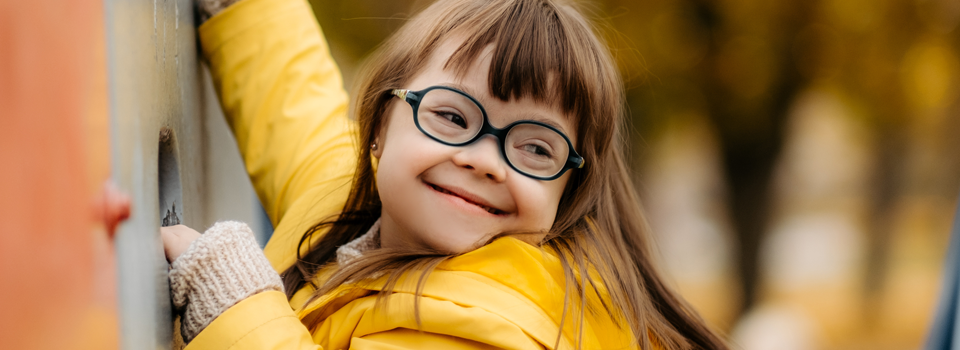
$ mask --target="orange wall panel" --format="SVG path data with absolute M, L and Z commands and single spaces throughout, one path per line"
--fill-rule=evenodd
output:
M 0 5 L 0 165 L 0 240 L 0 338 L 8 349 L 116 349 L 118 342 L 116 307 L 116 278 L 113 247 L 103 222 L 103 203 L 97 201 L 110 170 L 108 106 L 103 6 L 100 0 L 53 1 L 47 0 L 21 1 L 1 0 Z

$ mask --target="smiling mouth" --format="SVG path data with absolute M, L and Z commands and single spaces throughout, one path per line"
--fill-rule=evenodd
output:
M 433 184 L 428 183 L 426 184 L 436 191 L 445 194 L 457 197 L 486 211 L 492 214 L 497 215 L 503 215 L 507 213 L 504 211 L 475 202 L 469 199 L 463 197 L 455 193 L 449 191 L 443 188 Z

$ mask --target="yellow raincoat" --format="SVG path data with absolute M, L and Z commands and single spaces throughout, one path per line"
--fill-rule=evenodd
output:
M 348 98 L 343 89 L 341 77 L 307 3 L 303 0 L 242 0 L 210 19 L 198 31 L 224 110 L 235 135 L 251 179 L 276 229 L 264 252 L 276 270 L 281 271 L 294 263 L 298 241 L 310 226 L 343 208 L 355 165 L 354 124 L 347 117 Z M 264 292 L 245 299 L 220 315 L 189 344 L 186 349 L 452 349 L 496 348 L 532 349 L 553 348 L 560 333 L 559 325 L 564 305 L 564 278 L 558 257 L 513 238 L 503 238 L 479 249 L 444 262 L 428 279 L 419 302 L 423 328 L 418 329 L 412 309 L 415 296 L 412 286 L 402 284 L 387 300 L 388 309 L 374 309 L 377 291 L 375 287 L 346 284 L 308 305 L 303 305 L 313 290 L 307 286 L 288 301 L 281 292 Z M 583 349 L 631 348 L 630 332 L 603 315 L 588 314 L 582 334 Z M 576 331 L 567 321 L 559 347 L 572 350 Z M 321 321 L 317 327 L 309 331 L 302 321 Z M 324 305 L 333 305 L 328 315 L 317 311 Z

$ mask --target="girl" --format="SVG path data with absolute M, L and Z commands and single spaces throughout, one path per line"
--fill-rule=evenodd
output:
M 245 224 L 221 221 L 203 235 L 183 226 L 162 229 L 175 305 L 183 312 L 182 331 L 190 349 L 332 349 L 469 348 L 564 349 L 633 348 L 653 349 L 726 348 L 723 341 L 661 280 L 650 259 L 647 229 L 623 159 L 621 127 L 624 115 L 621 83 L 610 55 L 582 15 L 560 0 L 438 0 L 412 19 L 377 50 L 360 79 L 355 105 L 356 125 L 346 117 L 347 103 L 341 80 L 307 4 L 302 0 L 202 0 L 199 8 L 212 18 L 200 27 L 200 38 L 222 101 L 255 187 L 277 230 L 261 256 Z

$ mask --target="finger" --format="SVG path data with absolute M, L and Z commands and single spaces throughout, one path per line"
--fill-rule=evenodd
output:
M 169 263 L 173 261 L 176 258 L 173 253 L 174 248 L 179 238 L 177 234 L 176 229 L 169 227 L 161 227 L 160 232 L 164 250 L 165 257 Z
M 164 246 L 164 252 L 168 262 L 172 263 L 175 260 L 184 252 L 189 248 L 193 241 L 200 237 L 200 233 L 184 225 L 173 225 L 175 226 L 161 227 L 161 235 Z

